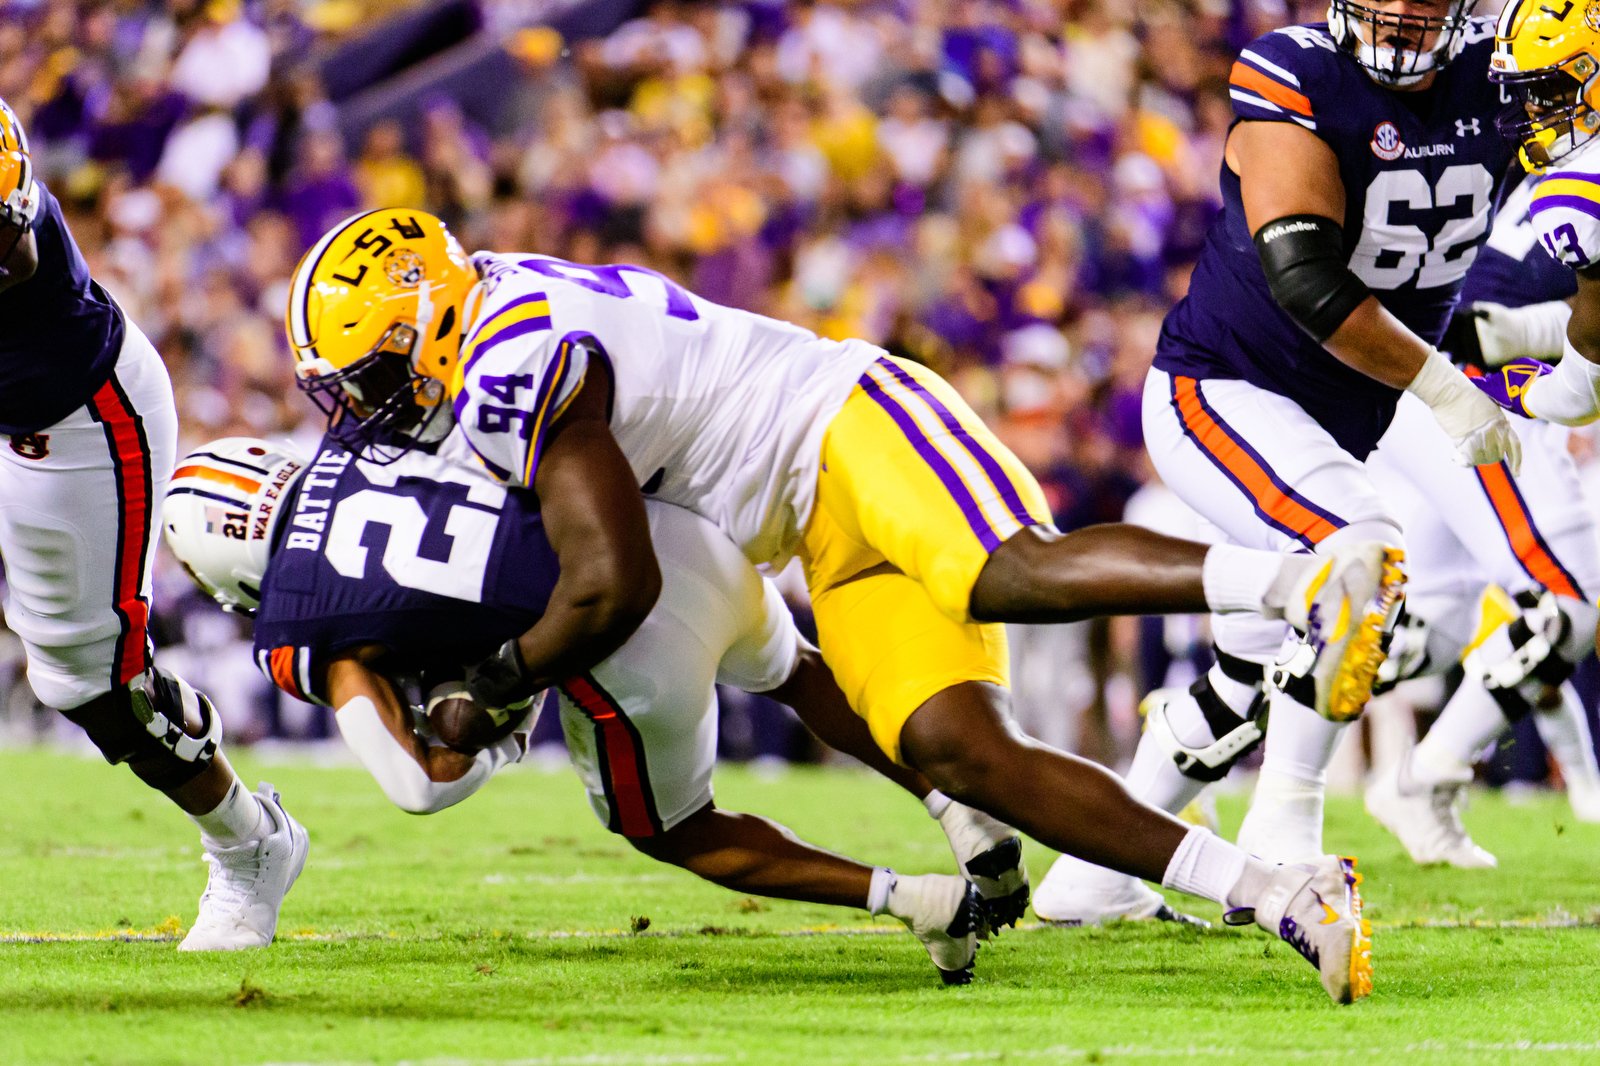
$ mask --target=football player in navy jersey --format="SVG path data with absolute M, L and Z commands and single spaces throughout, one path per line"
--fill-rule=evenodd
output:
M 1229 76 L 1235 115 L 1220 176 L 1225 208 L 1212 226 L 1185 298 L 1166 317 L 1144 399 L 1145 441 L 1162 479 L 1202 516 L 1217 541 L 1280 551 L 1325 553 L 1354 538 L 1402 543 L 1399 523 L 1363 466 L 1408 391 L 1428 407 L 1461 464 L 1518 463 L 1519 444 L 1502 413 L 1438 349 L 1464 277 L 1488 231 L 1492 202 L 1512 155 L 1494 131 L 1500 96 L 1487 77 L 1492 26 L 1468 17 L 1466 0 L 1332 1 L 1327 24 L 1292 26 L 1267 34 L 1243 49 Z M 1212 619 L 1219 662 L 1189 692 L 1148 701 L 1150 723 L 1129 776 L 1130 789 L 1154 805 L 1177 811 L 1261 741 L 1260 719 L 1270 698 L 1272 727 L 1254 802 L 1238 839 L 1245 850 L 1272 861 L 1296 861 L 1320 852 L 1324 771 L 1345 724 L 1312 714 L 1294 682 L 1267 697 L 1262 672 L 1287 645 L 1282 624 L 1244 613 Z M 1035 908 L 1046 917 L 1088 919 L 1138 908 L 1123 878 L 1107 889 L 1088 865 L 1065 859 L 1036 893 Z
M 0 350 L 0 524 L 0 552 L 6 572 L 5 622 L 25 644 L 28 680 L 38 699 L 82 728 L 110 763 L 126 763 L 144 783 L 165 793 L 199 825 L 211 872 L 196 921 L 180 946 L 184 951 L 264 947 L 273 937 L 282 900 L 305 862 L 308 840 L 269 784 L 252 794 L 220 753 L 221 722 L 208 698 L 153 663 L 148 633 L 150 576 L 164 488 L 172 472 L 177 428 L 173 394 L 161 357 L 102 287 L 92 280 L 53 195 L 33 174 L 26 137 L 14 112 L 0 100 Z
M 661 595 L 646 621 L 616 653 L 560 686 L 560 713 L 568 748 L 599 820 L 642 852 L 740 892 L 867 909 L 899 918 L 922 940 L 948 983 L 969 980 L 978 938 L 989 923 L 1014 922 L 1027 904 L 1018 836 L 1000 823 L 933 790 L 923 778 L 887 759 L 841 693 L 816 649 L 804 644 L 779 594 L 712 523 L 686 510 L 651 500 L 648 519 L 663 575 Z M 395 805 L 414 813 L 432 813 L 469 797 L 499 769 L 520 757 L 530 704 L 492 711 L 508 735 L 484 745 L 432 738 L 427 713 L 415 718 L 401 695 L 416 678 L 429 707 L 468 696 L 462 670 L 545 614 L 559 571 L 536 499 L 511 491 L 468 463 L 461 435 L 450 436 L 437 455 L 411 450 L 390 466 L 367 463 L 328 440 L 308 464 L 262 441 L 236 437 L 211 443 L 184 460 L 170 489 L 165 516 L 169 546 L 204 589 L 226 607 L 253 612 L 258 665 L 279 687 L 298 698 L 333 706 L 341 734 Z M 944 829 L 967 880 L 944 875 L 900 876 L 817 849 L 763 818 L 720 809 L 711 800 L 717 736 L 714 681 L 766 694 L 793 706 L 817 734 L 919 796 Z

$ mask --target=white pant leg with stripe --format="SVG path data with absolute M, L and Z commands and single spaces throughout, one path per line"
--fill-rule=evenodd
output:
M 1204 539 L 1282 552 L 1322 551 L 1353 538 L 1401 543 L 1400 527 L 1365 467 L 1294 401 L 1240 380 L 1185 378 L 1153 368 L 1147 379 L 1143 401 L 1145 444 L 1163 482 L 1205 520 Z M 1285 624 L 1246 614 L 1213 616 L 1213 632 L 1218 647 L 1242 658 L 1263 662 L 1275 656 L 1288 631 Z
M 589 673 L 562 686 L 561 718 L 570 756 L 584 784 L 597 817 L 613 831 L 632 838 L 667 831 L 711 801 L 717 741 L 717 682 L 756 692 L 770 691 L 788 680 L 796 665 L 801 639 L 775 586 L 758 573 L 728 537 L 709 521 L 675 506 L 649 500 L 646 508 L 664 583 L 656 607 L 626 644 Z
M 1511 420 L 1524 448 L 1521 473 L 1513 479 L 1502 463 L 1476 468 L 1458 466 L 1452 459 L 1450 443 L 1423 404 L 1407 394 L 1401 401 L 1394 423 L 1369 462 L 1374 478 L 1397 509 L 1408 542 L 1408 598 L 1415 606 L 1431 600 L 1475 599 L 1485 585 L 1493 582 L 1512 592 L 1538 587 L 1593 604 L 1600 593 L 1600 543 L 1595 514 L 1583 492 L 1577 468 L 1567 449 L 1572 430 L 1552 424 L 1521 419 Z
M 125 339 L 112 377 L 85 406 L 38 433 L 0 438 L 0 553 L 6 568 L 5 620 L 24 642 L 30 683 L 42 704 L 68 711 L 131 680 L 149 666 L 148 620 L 151 567 L 160 524 L 160 507 L 176 456 L 177 420 L 170 381 L 161 358 L 136 326 L 125 319 Z

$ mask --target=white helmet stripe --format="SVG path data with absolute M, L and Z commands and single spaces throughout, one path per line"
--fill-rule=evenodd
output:
M 1521 6 L 1523 0 L 1511 0 L 1505 6 L 1500 15 L 1496 28 L 1496 35 L 1503 39 L 1510 37 L 1517 12 Z

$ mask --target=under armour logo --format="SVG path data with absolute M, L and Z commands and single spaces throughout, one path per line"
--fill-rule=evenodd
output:
M 1455 120 L 1455 124 L 1458 137 L 1464 137 L 1470 134 L 1475 135 L 1481 133 L 1480 120 L 1476 117 L 1469 120 L 1463 120 L 1459 119 Z
M 10 437 L 10 447 L 17 455 L 30 460 L 41 460 L 49 455 L 49 435 L 33 433 L 14 435 Z

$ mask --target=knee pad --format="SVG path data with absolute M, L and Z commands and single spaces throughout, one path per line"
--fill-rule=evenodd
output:
M 1486 688 L 1509 719 L 1515 721 L 1547 701 L 1548 694 L 1569 679 L 1588 644 L 1587 632 L 1574 641 L 1575 628 L 1573 615 L 1588 606 L 1565 600 L 1547 591 L 1526 590 L 1509 601 L 1499 589 L 1493 587 L 1485 593 L 1486 599 L 1500 599 L 1503 609 L 1513 613 L 1509 621 L 1480 640 L 1467 657 L 1468 668 L 1479 672 Z M 1579 609 L 1569 613 L 1569 605 Z
M 82 728 L 110 764 L 128 763 L 135 774 L 149 786 L 164 791 L 181 786 L 203 772 L 215 758 L 222 739 L 221 720 L 209 698 L 172 673 L 157 667 L 131 682 L 129 686 L 62 714 Z M 191 719 L 198 722 L 198 733 L 189 733 L 186 723 Z
M 1212 739 L 1208 745 L 1194 746 L 1183 743 L 1171 721 L 1169 703 L 1161 700 L 1152 701 L 1147 711 L 1147 728 L 1153 740 L 1171 755 L 1180 773 L 1194 780 L 1210 783 L 1223 779 L 1236 762 L 1259 745 L 1264 735 L 1262 725 L 1266 707 L 1266 694 L 1261 690 L 1263 667 L 1219 652 L 1219 665 L 1230 678 L 1258 689 L 1245 715 L 1241 716 L 1230 708 L 1215 692 L 1208 675 L 1202 675 L 1187 692 L 1195 702 Z

